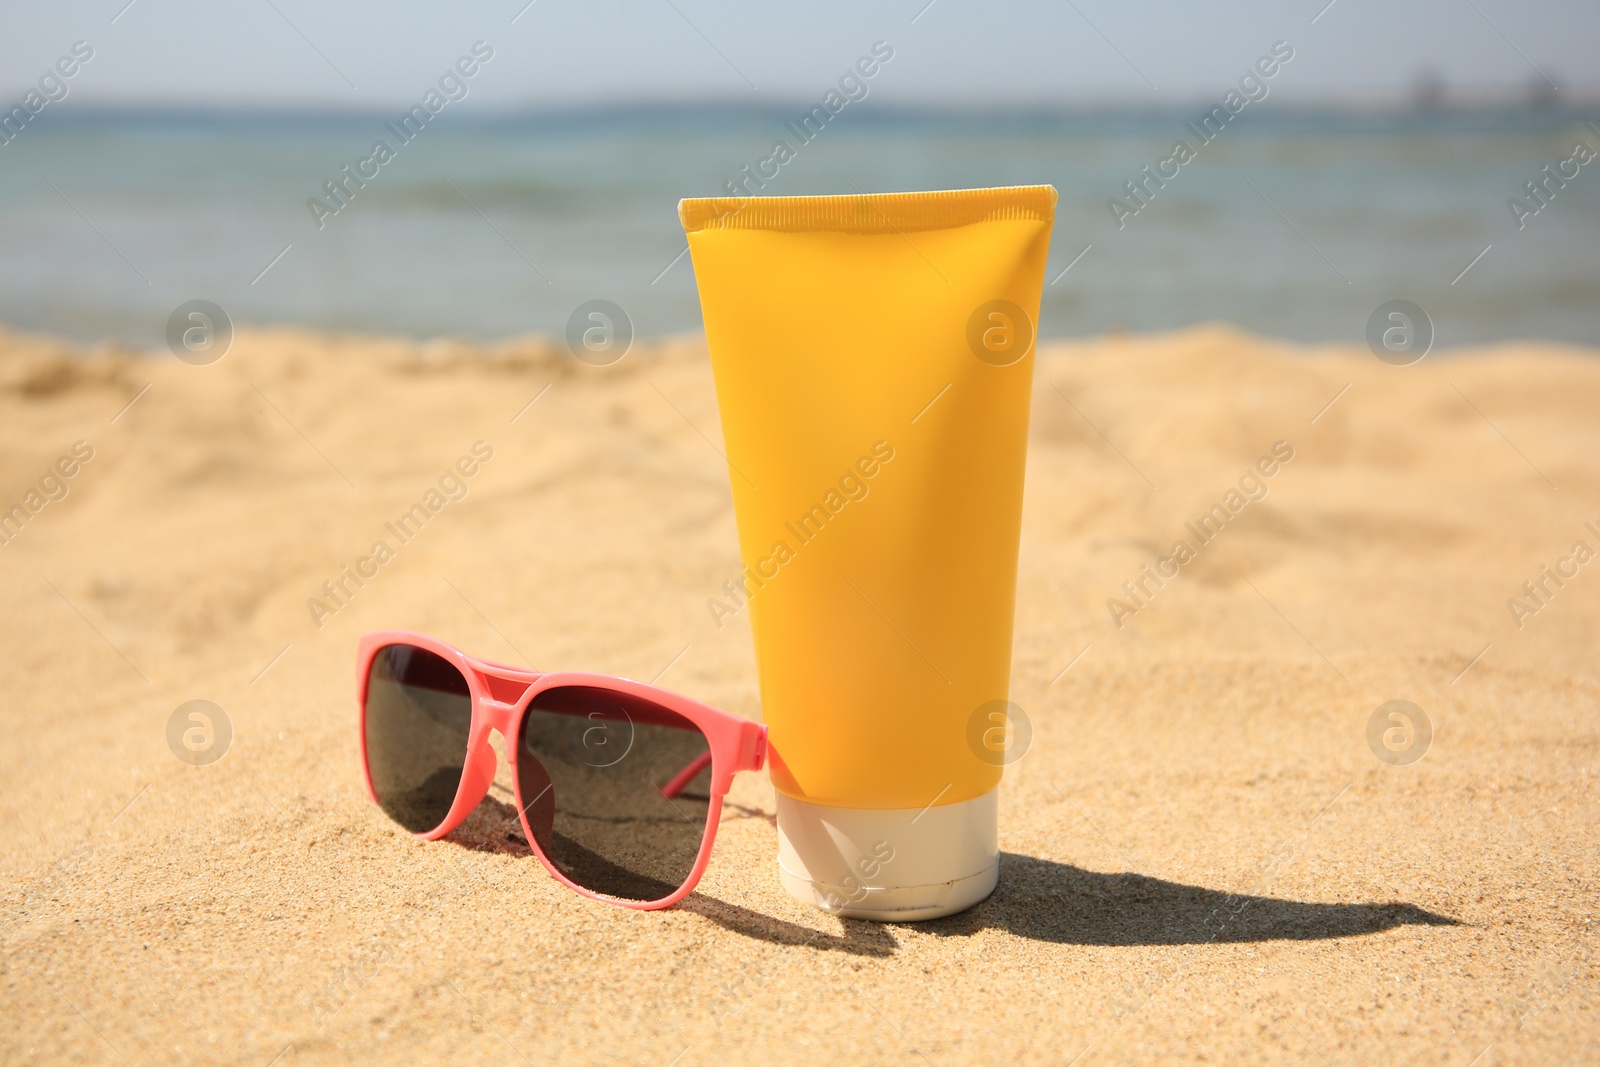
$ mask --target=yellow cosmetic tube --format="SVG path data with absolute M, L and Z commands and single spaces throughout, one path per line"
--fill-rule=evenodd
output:
M 997 793 L 1011 735 L 1007 715 L 1019 535 L 1037 319 L 1057 192 L 1051 186 L 878 195 L 688 199 L 679 204 L 699 290 L 718 399 L 744 569 L 731 594 L 707 602 L 716 623 L 748 610 L 777 796 L 780 879 L 797 898 L 844 916 L 892 921 L 935 918 L 984 900 L 997 883 Z

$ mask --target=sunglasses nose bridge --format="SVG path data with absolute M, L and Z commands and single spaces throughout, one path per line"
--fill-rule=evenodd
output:
M 515 716 L 515 708 L 529 688 L 529 682 L 479 670 L 476 678 L 479 697 L 479 717 L 485 727 L 494 729 L 509 740 Z
M 515 705 L 503 702 L 490 697 L 482 700 L 480 704 L 482 721 L 485 728 L 492 728 L 506 738 L 510 738 L 512 724 L 515 717 Z

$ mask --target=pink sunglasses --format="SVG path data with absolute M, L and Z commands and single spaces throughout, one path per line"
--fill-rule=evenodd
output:
M 369 795 L 389 816 L 420 839 L 437 840 L 458 827 L 486 795 L 499 763 L 487 735 L 496 729 L 515 754 L 514 795 L 521 827 L 534 853 L 556 879 L 585 896 L 640 910 L 672 906 L 692 891 L 708 865 L 724 797 L 736 773 L 764 766 L 767 728 L 654 686 L 612 676 L 577 672 L 540 673 L 472 658 L 442 641 L 405 631 L 383 631 L 361 638 L 357 664 L 363 768 Z

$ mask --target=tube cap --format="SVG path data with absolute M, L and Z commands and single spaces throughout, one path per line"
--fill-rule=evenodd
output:
M 922 920 L 951 915 L 979 903 L 995 889 L 998 877 L 998 789 L 969 800 L 921 809 L 859 809 L 817 805 L 778 793 L 779 876 L 785 889 L 798 900 L 843 917 L 894 922 Z

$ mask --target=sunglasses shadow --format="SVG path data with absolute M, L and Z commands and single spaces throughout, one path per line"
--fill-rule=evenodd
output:
M 844 929 L 843 935 L 831 934 L 723 901 L 696 891 L 678 905 L 679 909 L 698 915 L 732 932 L 777 945 L 821 951 L 840 951 L 859 956 L 886 958 L 894 955 L 900 947 L 889 927 L 881 923 L 863 920 L 839 919 Z
M 846 932 L 840 936 L 796 924 L 695 892 L 677 906 L 678 910 L 691 912 L 730 931 L 774 944 L 823 950 L 836 950 L 864 956 L 889 957 L 899 946 L 883 924 L 856 920 L 842 920 Z M 533 854 L 522 833 L 516 807 L 490 793 L 458 828 L 442 839 L 469 850 L 533 858 Z M 758 809 L 740 809 L 738 816 L 773 819 Z
M 499 800 L 491 791 L 461 824 L 441 840 L 475 851 L 532 857 L 533 853 L 522 833 L 518 811 L 514 804 Z

